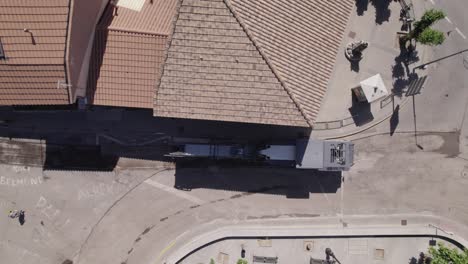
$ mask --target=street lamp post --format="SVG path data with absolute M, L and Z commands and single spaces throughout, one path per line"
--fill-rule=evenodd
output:
M 414 73 L 416 69 L 420 69 L 420 68 L 424 69 L 429 65 L 434 63 L 451 57 L 468 51 L 468 49 L 464 49 L 464 50 L 459 51 L 449 55 L 434 60 L 417 66 L 413 68 L 413 73 Z M 468 58 L 464 56 L 463 60 L 465 65 L 468 64 Z M 467 61 L 466 63 L 464 62 Z
M 330 261 L 330 257 L 331 257 L 337 262 L 340 264 L 342 263 L 336 258 L 336 257 L 333 252 L 330 248 L 326 248 L 325 252 L 326 254 L 326 259 L 328 263 L 332 263 Z

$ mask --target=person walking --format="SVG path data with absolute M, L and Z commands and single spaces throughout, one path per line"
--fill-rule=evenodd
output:
M 25 222 L 25 211 L 23 210 L 10 210 L 8 216 L 13 219 L 18 218 L 20 225 L 23 225 Z
M 18 210 L 10 210 L 8 216 L 13 219 L 19 216 L 19 214 Z

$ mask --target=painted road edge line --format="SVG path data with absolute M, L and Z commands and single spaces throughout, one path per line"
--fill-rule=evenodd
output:
M 458 28 L 457 26 L 455 29 L 460 36 L 464 39 L 468 39 L 467 38 Z
M 453 24 L 451 20 L 446 16 L 445 19 L 448 23 Z
M 164 185 L 154 180 L 150 179 L 149 179 L 144 182 L 147 184 L 162 190 L 170 193 L 178 197 L 189 201 L 196 204 L 200 205 L 205 203 L 204 201 L 198 198 L 188 194 L 184 191 L 178 190 L 174 188 Z

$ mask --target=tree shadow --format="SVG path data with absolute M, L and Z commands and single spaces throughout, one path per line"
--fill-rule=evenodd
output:
M 395 63 L 391 66 L 392 68 L 393 87 L 392 91 L 394 95 L 401 98 L 405 89 L 411 81 L 418 78 L 418 75 L 410 70 L 409 65 L 419 61 L 419 56 L 418 51 L 413 48 L 409 49 L 406 47 L 404 42 L 400 40 L 400 54 L 394 59 Z
M 421 251 L 418 258 L 414 257 L 410 258 L 409 263 L 410 264 L 431 264 L 432 262 L 432 258 L 428 256 L 426 256 L 426 254 L 422 252 Z
M 362 16 L 364 13 L 368 8 L 369 0 L 356 0 L 356 4 L 355 2 L 357 14 L 358 16 Z
M 386 21 L 389 21 L 389 19 L 391 15 L 391 11 L 389 7 L 390 3 L 393 1 L 391 0 L 370 0 L 371 4 L 375 7 L 376 11 L 376 13 L 375 22 L 380 25 L 381 24 Z

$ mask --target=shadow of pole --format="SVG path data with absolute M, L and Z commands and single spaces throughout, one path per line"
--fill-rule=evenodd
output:
M 400 107 L 398 104 L 395 109 L 395 106 L 393 109 L 393 113 L 390 119 L 390 136 L 394 136 L 393 135 L 399 123 L 399 113 Z
M 414 129 L 415 143 L 418 148 L 422 150 L 424 150 L 424 148 L 420 145 L 418 144 L 417 133 L 417 129 L 416 114 L 415 101 L 415 97 L 413 94 L 412 99 L 413 97 L 413 109 L 414 125 Z

